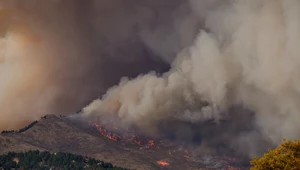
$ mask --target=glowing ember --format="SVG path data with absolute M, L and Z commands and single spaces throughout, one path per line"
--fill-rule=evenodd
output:
M 164 161 L 157 161 L 157 165 L 158 164 L 161 166 L 168 166 L 170 164 L 168 162 Z
M 134 130 L 130 131 L 129 129 L 124 129 L 113 124 L 114 123 L 109 122 L 108 121 L 108 125 L 101 125 L 97 123 L 91 122 L 90 121 L 91 126 L 92 126 L 98 130 L 102 136 L 114 141 L 119 141 L 123 143 L 123 144 L 132 143 L 142 147 L 139 149 L 155 149 L 160 148 L 160 145 L 162 145 L 162 141 L 158 142 L 156 142 L 152 139 L 148 139 L 145 137 L 135 135 L 138 133 Z M 110 129 L 112 130 L 107 130 Z
M 149 140 L 147 145 L 146 148 L 148 149 L 154 146 L 155 145 L 155 141 L 153 140 Z
M 184 158 L 188 160 L 190 159 L 190 157 L 186 155 L 184 155 Z
M 94 128 L 104 137 L 110 140 L 119 142 L 123 145 L 135 145 L 141 149 L 146 149 L 149 151 L 163 147 L 175 146 L 176 144 L 168 141 L 164 141 L 164 142 L 145 137 L 146 136 L 140 135 L 142 134 L 138 129 L 130 128 L 124 128 L 117 125 L 113 122 L 108 121 L 100 124 L 94 122 L 90 122 L 90 125 Z M 237 158 L 228 156 L 212 156 L 208 163 L 204 163 L 207 168 L 212 168 L 216 165 L 221 165 L 222 167 L 226 167 L 226 169 L 233 170 L 237 170 L 241 168 L 231 166 L 241 162 Z M 188 150 L 181 146 L 178 150 L 172 149 L 165 152 L 170 155 L 170 156 L 174 154 L 181 154 L 184 161 L 192 162 L 203 163 L 203 160 L 197 157 L 193 156 L 191 150 Z M 156 163 L 161 166 L 165 167 L 170 165 L 170 163 L 166 161 L 157 161 Z

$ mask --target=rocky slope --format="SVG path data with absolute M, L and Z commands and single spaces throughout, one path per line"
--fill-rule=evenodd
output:
M 145 170 L 158 169 L 206 169 L 202 163 L 191 161 L 184 155 L 184 151 L 178 151 L 178 148 L 172 146 L 168 146 L 157 149 L 152 149 L 146 150 L 134 145 L 123 145 L 117 141 L 110 140 L 101 135 L 98 131 L 88 126 L 83 126 L 82 124 L 72 121 L 65 117 L 59 117 L 52 115 L 47 115 L 40 120 L 30 128 L 23 132 L 16 132 L 2 133 L 0 136 L 0 154 L 3 154 L 12 151 L 18 152 L 32 150 L 45 150 L 53 152 L 68 152 L 96 158 L 103 161 L 110 162 L 114 165 L 132 169 L 141 169 Z M 159 161 L 169 163 L 165 166 L 159 165 Z

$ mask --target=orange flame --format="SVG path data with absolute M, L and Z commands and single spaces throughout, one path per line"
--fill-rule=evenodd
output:
M 119 127 L 112 122 L 108 122 L 107 124 L 101 125 L 97 123 L 90 121 L 89 123 L 99 131 L 101 135 L 111 140 L 116 141 L 124 142 L 123 144 L 128 142 L 129 143 L 133 142 L 134 143 L 137 145 L 147 149 L 157 149 L 161 147 L 159 146 L 164 144 L 163 143 L 162 141 L 156 142 L 152 139 L 148 139 L 142 136 L 140 137 L 135 135 L 136 132 L 134 131 L 130 131 L 129 129 L 124 129 Z M 123 133 L 119 134 L 113 132 L 115 131 L 122 131 L 123 129 Z M 113 131 L 110 131 L 105 128 L 107 125 L 109 129 L 113 129 Z
M 155 144 L 154 140 L 149 140 L 147 145 L 146 148 L 148 149 L 154 146 Z
M 186 155 L 184 155 L 184 158 L 188 160 L 190 159 L 190 157 Z
M 170 164 L 168 162 L 164 161 L 157 161 L 157 165 L 158 164 L 162 166 L 168 166 Z

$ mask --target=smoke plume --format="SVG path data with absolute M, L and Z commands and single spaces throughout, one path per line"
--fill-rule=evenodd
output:
M 257 154 L 269 144 L 276 144 L 284 137 L 292 139 L 300 137 L 299 91 L 300 53 L 298 46 L 300 39 L 300 2 L 296 0 L 247 0 L 243 1 L 237 0 L 109 0 L 53 0 L 49 1 L 27 0 L 0 0 L 0 54 L 0 106 L 1 110 L 0 129 L 15 129 L 48 113 L 65 114 L 75 112 L 93 100 L 94 101 L 84 108 L 80 116 L 90 119 L 105 116 L 117 116 L 124 124 L 138 126 L 153 135 L 160 129 L 170 136 L 174 135 L 181 140 L 201 141 L 201 150 L 208 145 L 220 145 L 224 142 L 251 156 Z
M 257 0 L 248 0 L 244 1 L 234 0 L 189 0 L 191 13 L 202 24 L 192 46 L 183 49 L 173 60 L 170 70 L 162 75 L 152 72 L 148 74 L 141 75 L 134 79 L 122 78 L 119 85 L 110 88 L 103 96 L 84 108 L 83 112 L 86 116 L 116 115 L 129 124 L 135 124 L 146 129 L 156 127 L 159 122 L 173 119 L 195 123 L 199 123 L 213 120 L 219 122 L 228 119 L 232 121 L 233 126 L 222 125 L 215 135 L 210 134 L 211 138 L 231 140 L 233 144 L 251 155 L 255 155 L 266 141 L 276 144 L 283 138 L 295 139 L 300 137 L 300 108 L 299 104 L 300 92 L 299 86 L 300 80 L 298 76 L 300 72 L 300 53 L 298 45 L 300 37 L 300 2 L 296 0 L 267 0 L 263 1 Z M 231 109 L 238 105 L 244 107 L 234 115 Z M 255 114 L 251 117 L 247 109 Z M 251 124 L 250 130 L 244 127 Z M 205 131 L 198 127 L 197 131 Z M 249 118 L 247 122 L 243 117 Z
M 139 0 L 114 0 L 110 1 L 98 0 L 48 0 L 39 1 L 35 0 L 0 0 L 0 7 L 0 44 L 1 59 L 0 68 L 0 105 L 1 109 L 0 118 L 0 130 L 9 129 L 17 129 L 46 114 L 69 114 L 81 109 L 94 99 L 101 95 L 111 86 L 117 83 L 122 76 L 132 77 L 154 70 L 158 72 L 166 72 L 169 68 L 169 64 L 173 59 L 176 53 L 192 42 L 197 30 L 194 26 L 198 24 L 196 20 L 189 17 L 189 11 L 182 0 L 153 1 Z M 180 22 L 185 22 L 188 26 L 180 26 Z M 181 33 L 189 32 L 187 37 Z

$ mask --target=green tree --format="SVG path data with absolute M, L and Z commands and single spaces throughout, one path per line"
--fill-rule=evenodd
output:
M 284 139 L 282 143 L 276 148 L 272 150 L 270 150 L 261 157 L 259 158 L 254 158 L 250 163 L 254 166 L 250 169 L 253 170 L 299 170 L 300 168 L 300 140 L 292 141 L 287 141 Z
M 0 155 L 0 169 L 8 170 L 14 168 L 22 169 L 24 170 L 35 169 L 39 170 L 50 169 L 50 168 L 62 170 L 65 169 L 76 169 L 83 170 L 81 169 L 92 170 L 98 170 L 96 169 L 105 170 L 126 170 L 126 169 L 115 167 L 110 163 L 105 163 L 102 161 L 97 160 L 93 158 L 84 157 L 79 155 L 75 155 L 68 153 L 60 153 L 54 154 L 47 152 L 31 151 L 23 153 L 19 153 L 11 152 L 6 155 Z M 17 164 L 13 158 L 17 158 L 19 161 Z

